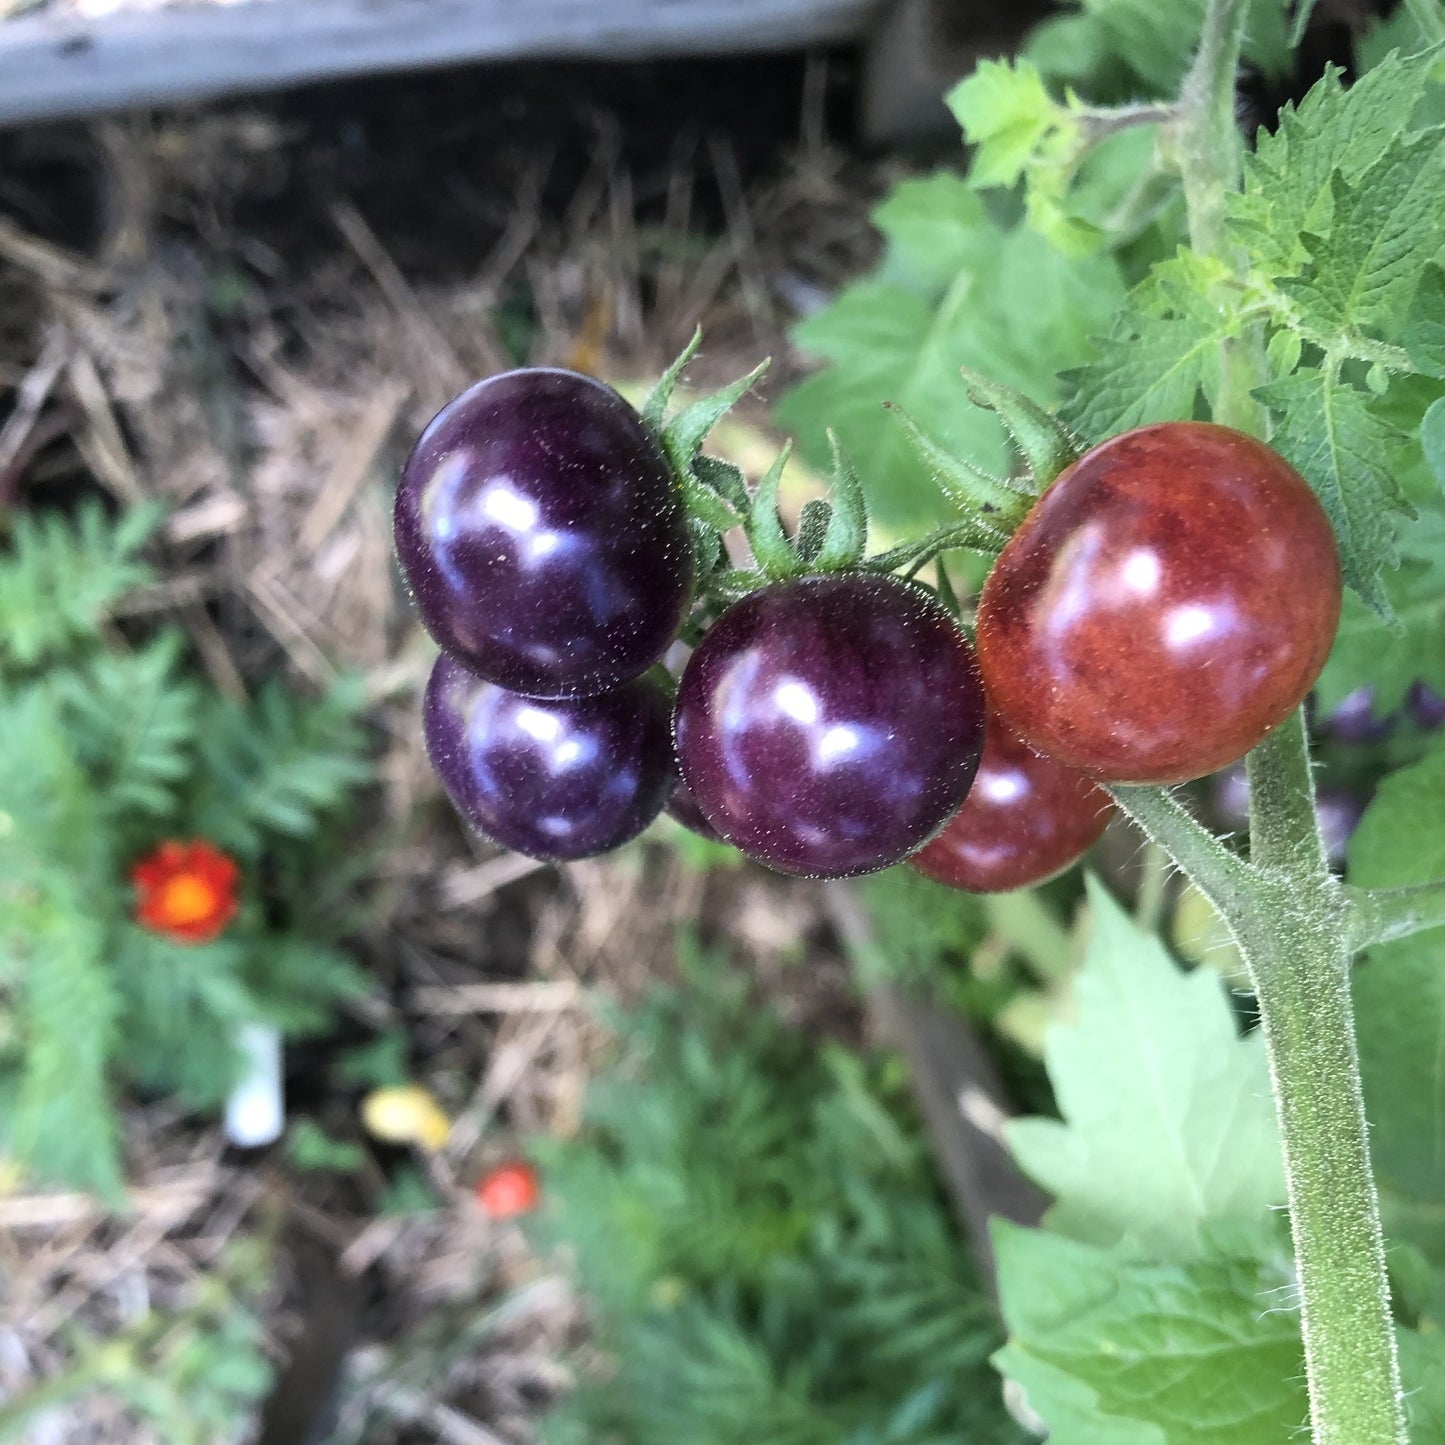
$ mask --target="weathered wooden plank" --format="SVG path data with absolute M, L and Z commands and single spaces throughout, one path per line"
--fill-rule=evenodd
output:
M 888 0 L 242 0 L 238 3 L 184 5 L 87 17 L 56 7 L 0 23 L 0 125 L 275 88 L 312 80 L 481 60 L 556 58 L 640 59 L 691 54 L 732 54 L 800 47 L 858 36 Z

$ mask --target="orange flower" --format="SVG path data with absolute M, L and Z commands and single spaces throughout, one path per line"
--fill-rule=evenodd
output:
M 137 893 L 135 917 L 142 926 L 180 942 L 201 944 L 220 936 L 237 912 L 236 884 L 240 873 L 234 860 L 204 841 L 182 842 L 168 839 L 134 864 L 130 876 Z
M 485 1214 L 497 1221 L 512 1218 L 531 1211 L 539 1204 L 541 1192 L 537 1172 L 528 1162 L 514 1159 L 495 1167 L 480 1179 L 475 1187 L 475 1195 Z

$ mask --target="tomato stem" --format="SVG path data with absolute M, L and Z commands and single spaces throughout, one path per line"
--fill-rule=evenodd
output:
M 1199 825 L 1172 796 L 1149 789 L 1116 788 L 1117 802 L 1168 852 L 1226 919 L 1250 971 L 1268 1052 L 1282 1141 L 1299 1287 L 1313 1445 L 1402 1445 L 1407 1436 L 1377 1194 L 1371 1170 L 1350 987 L 1353 949 L 1371 928 L 1390 928 L 1391 908 L 1347 893 L 1328 871 L 1317 818 L 1304 717 L 1299 709 L 1250 754 L 1251 856 L 1246 864 Z M 1241 184 L 1242 146 L 1235 118 L 1235 84 L 1249 0 L 1209 0 L 1199 52 L 1181 90 L 1176 136 L 1193 248 L 1244 279 L 1246 262 L 1227 232 L 1227 198 Z M 1236 311 L 1237 330 L 1223 342 L 1214 420 L 1263 436 L 1268 416 L 1251 393 L 1266 377 L 1260 323 Z M 1445 901 L 1420 899 L 1417 915 L 1445 916 Z
M 1351 944 L 1356 950 L 1409 937 L 1419 932 L 1445 925 L 1445 879 L 1414 886 L 1391 889 L 1368 889 L 1345 886 L 1343 893 L 1351 912 Z
M 1226 209 L 1227 196 L 1238 189 L 1242 172 L 1242 141 L 1236 121 L 1236 76 L 1250 0 L 1212 0 L 1207 9 L 1199 49 L 1180 91 L 1176 133 L 1178 158 L 1186 203 L 1191 247 L 1201 255 L 1222 259 L 1237 276 L 1246 270 L 1245 252 L 1228 237 Z M 1220 378 L 1214 408 L 1215 420 L 1261 437 L 1266 435 L 1267 414 L 1251 393 L 1266 380 L 1261 332 L 1257 323 L 1245 323 L 1238 334 L 1225 337 L 1220 344 Z
M 1284 868 L 1300 878 L 1320 879 L 1328 875 L 1328 861 L 1315 807 L 1315 792 L 1302 709 L 1296 709 L 1293 714 L 1246 757 L 1250 794 L 1250 859 L 1258 868 Z

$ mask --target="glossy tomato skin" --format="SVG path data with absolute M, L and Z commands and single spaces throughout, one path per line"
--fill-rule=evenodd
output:
M 715 832 L 753 858 L 781 872 L 832 878 L 866 873 L 899 861 L 931 838 L 960 805 L 974 776 L 983 742 L 983 697 L 973 652 L 950 614 L 921 589 L 892 577 L 846 572 L 799 579 L 761 589 L 736 603 L 719 618 L 688 661 L 680 682 L 675 715 L 676 753 L 686 785 Z
M 397 553 L 425 625 L 439 645 L 489 681 L 539 698 L 596 694 L 647 670 L 670 645 L 690 598 L 693 564 L 683 502 L 661 453 L 634 410 L 610 388 L 589 377 L 561 369 L 523 369 L 485 379 L 455 399 L 425 429 L 405 465 L 394 510 Z
M 1082 775 L 1032 750 L 995 714 L 988 715 L 983 753 L 977 775 L 963 805 L 935 839 L 907 860 L 909 865 L 940 884 L 977 893 L 1010 892 L 1046 881 L 1075 863 L 1103 832 L 1115 808 L 1107 793 Z
M 554 700 L 531 699 L 479 679 L 445 654 L 434 666 L 424 699 L 423 720 L 427 751 L 444 788 L 461 815 L 482 834 L 517 852 L 548 861 L 574 860 L 610 850 L 638 835 L 661 811 L 675 778 L 667 694 L 650 679 L 637 679 L 595 697 Z
M 1341 602 L 1338 556 L 1329 522 L 1306 482 L 1274 451 L 1242 433 L 1205 423 L 1177 422 L 1144 427 L 1105 441 L 1060 475 L 1034 507 L 1004 549 L 984 586 L 978 613 L 979 658 L 990 702 L 1038 751 L 1096 778 L 1111 782 L 1172 784 L 1213 771 L 1246 753 L 1304 699 L 1329 654 Z

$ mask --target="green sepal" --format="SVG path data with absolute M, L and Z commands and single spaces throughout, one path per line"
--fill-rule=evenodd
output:
M 981 515 L 998 521 L 1001 533 L 1006 539 L 1036 495 L 1031 486 L 1014 479 L 1000 477 L 973 463 L 949 453 L 925 433 L 904 409 L 892 403 L 884 405 L 901 425 L 912 448 L 940 491 L 966 516 Z
M 693 550 L 695 566 L 695 591 L 701 592 L 710 574 L 720 566 L 724 559 L 724 551 L 718 529 L 695 515 L 689 517 L 687 523 Z
M 780 479 L 791 452 L 790 441 L 783 448 L 758 485 L 749 505 L 745 529 L 754 559 L 762 571 L 773 581 L 795 576 L 804 570 L 804 564 L 787 536 L 779 515 L 777 503 Z
M 1079 458 L 1083 449 L 1078 439 L 1051 414 L 1025 395 L 964 366 L 960 371 L 972 400 L 978 405 L 994 411 L 1009 434 L 1028 467 L 1032 495 L 1037 496 L 1067 467 Z
M 746 376 L 692 403 L 676 414 L 661 430 L 661 440 L 664 451 L 677 473 L 685 473 L 699 452 L 704 440 L 713 427 L 765 373 L 770 365 L 768 358 Z
M 940 556 L 935 561 L 935 569 L 936 581 L 935 590 L 942 605 L 956 618 L 960 618 L 962 614 L 962 607 L 943 560 Z
M 728 502 L 709 486 L 703 483 L 689 471 L 681 475 L 681 486 L 686 507 L 690 518 L 698 520 L 719 532 L 728 531 L 742 522 L 742 517 Z
M 740 515 L 746 513 L 749 505 L 748 491 L 742 470 L 734 464 L 717 458 L 699 454 L 692 459 L 690 471 L 697 480 L 717 494 Z
M 820 552 L 833 512 L 831 504 L 824 499 L 811 499 L 804 506 L 801 512 L 795 546 L 796 551 L 805 564 L 812 564 Z
M 641 414 L 644 421 L 654 434 L 660 434 L 663 429 L 663 418 L 682 372 L 698 351 L 702 338 L 702 331 L 698 326 L 689 342 L 673 363 L 666 370 L 648 395 L 643 405 Z
M 832 455 L 832 467 L 829 482 L 830 519 L 812 566 L 818 573 L 855 567 L 862 557 L 867 543 L 868 519 L 865 497 L 857 475 L 843 453 L 835 433 L 830 429 L 827 434 Z

